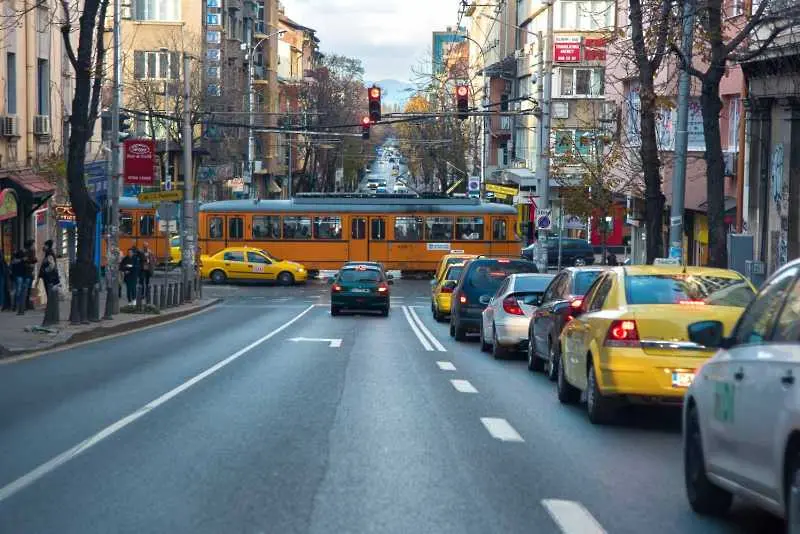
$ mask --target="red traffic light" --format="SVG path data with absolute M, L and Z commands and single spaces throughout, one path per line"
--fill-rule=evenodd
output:
M 371 124 L 371 120 L 369 116 L 364 116 L 363 118 L 362 116 L 361 122 L 363 126 L 368 126 Z
M 371 87 L 369 90 L 369 97 L 371 100 L 380 99 L 381 95 L 381 91 L 380 88 L 376 87 Z
M 467 86 L 462 85 L 457 87 L 456 92 L 457 96 L 462 97 L 466 97 L 468 94 L 468 90 Z

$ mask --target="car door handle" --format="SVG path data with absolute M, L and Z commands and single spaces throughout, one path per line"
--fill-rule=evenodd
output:
M 788 373 L 781 377 L 781 383 L 788 386 L 793 385 L 795 381 L 795 378 L 791 372 L 788 372 Z
M 743 380 L 744 376 L 744 372 L 741 368 L 735 372 L 733 376 L 736 381 L 740 381 Z

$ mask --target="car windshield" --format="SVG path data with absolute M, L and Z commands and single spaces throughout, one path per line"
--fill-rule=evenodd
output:
M 577 296 L 580 295 L 584 295 L 594 281 L 602 271 L 596 270 L 591 271 L 581 271 L 575 274 L 573 294 Z
M 377 269 L 370 268 L 366 269 L 346 269 L 341 271 L 340 276 L 340 282 L 376 282 L 381 280 L 381 273 Z
M 675 275 L 630 275 L 625 277 L 625 287 L 627 303 L 631 305 L 654 304 L 699 304 L 745 308 L 754 297 L 754 292 L 744 279 L 718 276 L 687 274 L 677 274 Z
M 468 282 L 472 287 L 478 288 L 487 293 L 494 293 L 500 286 L 507 276 L 518 273 L 536 273 L 537 269 L 535 265 L 529 262 L 507 260 L 502 262 L 496 261 L 491 261 L 481 262 L 471 273 Z

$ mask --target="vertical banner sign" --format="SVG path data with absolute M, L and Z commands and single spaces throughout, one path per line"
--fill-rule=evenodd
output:
M 128 139 L 124 141 L 124 183 L 131 185 L 141 185 L 150 186 L 154 184 L 155 164 L 155 145 L 152 140 L 142 139 Z

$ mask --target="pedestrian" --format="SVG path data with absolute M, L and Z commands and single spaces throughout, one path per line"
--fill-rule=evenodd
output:
M 120 271 L 124 273 L 124 279 L 126 287 L 126 295 L 128 303 L 135 303 L 137 283 L 139 278 L 140 268 L 140 262 L 137 251 L 134 246 L 128 250 L 127 254 L 122 260 L 120 264 Z
M 14 281 L 14 305 L 18 315 L 24 315 L 26 306 L 25 305 L 28 290 L 30 285 L 27 279 L 26 252 L 21 249 L 15 253 L 11 263 L 11 274 Z
M 35 243 L 34 239 L 29 239 L 24 242 L 25 251 L 24 249 L 25 256 L 24 260 L 25 266 L 25 277 L 28 286 L 27 288 L 25 300 L 25 310 L 33 310 L 34 308 L 32 301 L 32 291 L 36 264 L 38 263 L 34 247 Z
M 10 291 L 12 281 L 11 277 L 10 266 L 6 263 L 4 251 L 0 250 L 0 311 L 4 311 L 12 308 L 12 304 L 11 300 Z
M 609 252 L 607 256 L 607 265 L 612 266 L 616 266 L 618 265 L 618 261 L 616 256 L 613 252 Z
M 53 240 L 47 240 L 43 249 L 44 255 L 39 269 L 38 278 L 44 282 L 46 295 L 48 301 L 52 298 L 57 298 L 57 293 L 60 282 L 60 278 L 58 270 L 56 255 L 53 249 Z
M 150 281 L 154 271 L 156 263 L 156 259 L 155 256 L 150 249 L 148 242 L 144 242 L 142 251 L 141 252 L 141 277 L 140 284 L 143 290 L 143 294 L 148 294 L 150 286 Z

